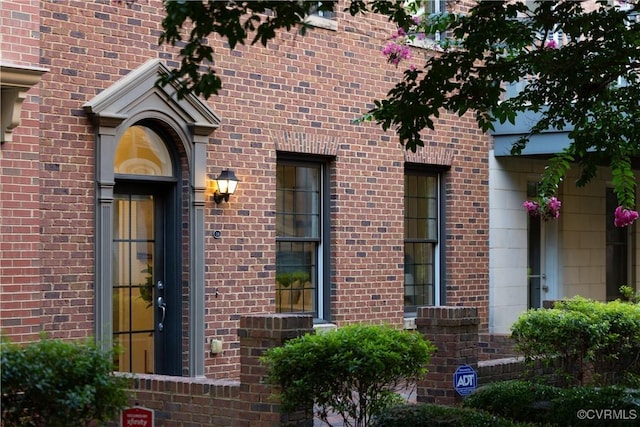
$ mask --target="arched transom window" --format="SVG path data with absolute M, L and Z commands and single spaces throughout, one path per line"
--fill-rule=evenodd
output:
M 115 154 L 114 163 L 114 173 L 118 174 L 137 175 L 166 176 L 173 176 L 173 169 L 170 155 L 168 150 L 161 137 L 148 127 L 136 125 L 128 128 L 124 133 L 118 142 Z

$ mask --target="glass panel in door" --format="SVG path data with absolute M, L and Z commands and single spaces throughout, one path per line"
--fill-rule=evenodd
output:
M 528 216 L 528 308 L 540 308 L 542 304 L 542 297 L 543 281 L 545 277 L 543 270 L 543 224 L 541 219 L 538 215 L 534 217 Z M 534 182 L 527 182 L 527 197 L 532 198 L 536 197 L 538 193 L 538 185 Z
M 629 264 L 629 234 L 627 227 L 616 227 L 614 223 L 614 212 L 618 205 L 617 198 L 612 188 L 607 188 L 606 193 L 606 295 L 606 300 L 611 301 L 620 297 L 619 290 L 620 286 L 629 284 L 628 276 Z
M 117 360 L 118 370 L 126 372 L 147 373 L 155 373 L 155 351 L 156 345 L 154 293 L 154 264 L 159 258 L 156 242 L 156 213 L 154 195 L 118 194 L 114 196 L 113 247 L 113 332 L 114 343 L 119 346 L 120 351 Z

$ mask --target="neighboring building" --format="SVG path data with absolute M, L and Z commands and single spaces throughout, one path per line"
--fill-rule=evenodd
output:
M 491 281 L 490 330 L 495 334 L 508 333 L 511 325 L 524 310 L 541 306 L 543 301 L 578 295 L 603 301 L 619 298 L 619 286 L 628 285 L 637 289 L 639 259 L 637 226 L 619 228 L 614 226 L 614 213 L 617 203 L 608 169 L 601 169 L 591 183 L 584 187 L 577 187 L 578 172 L 572 169 L 560 185 L 558 196 L 562 203 L 560 218 L 546 221 L 522 215 L 522 202 L 536 196 L 536 184 L 546 164 L 542 159 L 556 152 L 568 144 L 568 131 L 546 133 L 535 139 L 528 145 L 521 157 L 514 157 L 509 154 L 511 145 L 524 130 L 520 125 L 527 120 L 525 115 L 515 125 L 501 126 L 494 135 L 494 149 L 490 153 L 490 271 Z
M 560 218 L 547 221 L 522 215 L 524 201 L 538 195 L 536 185 L 546 165 L 544 160 L 568 147 L 571 128 L 560 131 L 552 130 L 533 137 L 520 156 L 511 156 L 510 150 L 514 142 L 522 135 L 526 134 L 537 117 L 532 111 L 519 114 L 514 124 L 497 124 L 493 135 L 493 149 L 489 152 L 490 210 L 490 304 L 489 330 L 494 334 L 508 334 L 513 323 L 525 309 L 541 307 L 544 300 L 554 300 L 578 295 L 602 301 L 609 301 L 620 297 L 619 287 L 626 284 L 638 290 L 640 256 L 637 226 L 619 228 L 614 225 L 614 212 L 618 204 L 613 189 L 611 174 L 609 168 L 600 168 L 594 179 L 585 187 L 577 187 L 578 170 L 570 170 L 558 189 L 558 197 L 562 203 Z M 561 49 L 567 37 L 559 31 L 548 36 Z M 629 11 L 629 4 L 623 1 L 610 1 L 611 5 Z M 521 85 L 515 84 L 507 88 L 507 94 L 523 89 Z M 583 7 L 588 10 L 596 7 L 595 2 L 585 2 Z M 639 175 L 636 162 L 636 180 Z
M 380 49 L 393 29 L 384 18 L 371 14 L 354 18 L 338 9 L 334 15 L 312 18 L 316 27 L 303 36 L 285 32 L 266 47 L 242 46 L 231 52 L 216 40 L 215 66 L 224 80 L 222 92 L 207 101 L 191 96 L 178 101 L 172 88 L 155 87 L 158 76 L 178 64 L 177 48 L 157 45 L 163 13 L 162 0 L 139 0 L 134 2 L 21 0 L 0 2 L 3 142 L 0 148 L 0 314 L 2 335 L 24 342 L 37 339 L 42 330 L 56 338 L 73 339 L 94 336 L 103 343 L 117 342 L 125 352 L 118 361 L 121 371 L 230 379 L 238 376 L 238 318 L 246 313 L 312 312 L 318 327 L 367 322 L 411 326 L 417 305 L 459 305 L 479 307 L 481 334 L 507 334 L 516 315 L 545 299 L 578 294 L 604 299 L 622 277 L 605 281 L 607 271 L 624 271 L 632 285 L 635 239 L 608 227 L 606 176 L 587 188 L 575 190 L 569 179 L 562 190 L 563 212 L 559 222 L 533 224 L 521 205 L 543 165 L 538 159 L 505 157 L 478 128 L 472 116 L 442 115 L 434 132 L 425 133 L 426 146 L 412 153 L 401 148 L 395 135 L 371 123 L 352 124 L 401 78 L 401 70 L 386 63 Z M 234 194 L 217 204 L 213 180 L 224 170 L 232 170 L 240 181 Z M 548 290 L 529 295 L 529 284 L 545 274 Z M 499 353 L 487 336 L 485 353 Z M 528 274 L 528 261 L 546 263 Z M 607 258 L 608 249 L 627 254 Z

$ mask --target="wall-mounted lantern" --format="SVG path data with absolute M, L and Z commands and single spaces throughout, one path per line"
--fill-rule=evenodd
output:
M 235 174 L 233 170 L 223 170 L 217 178 L 215 178 L 216 188 L 213 198 L 216 203 L 219 204 L 223 201 L 228 201 L 230 196 L 235 192 L 237 185 L 239 181 Z

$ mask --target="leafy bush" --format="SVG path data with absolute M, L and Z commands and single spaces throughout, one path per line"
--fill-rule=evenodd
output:
M 622 302 L 623 301 L 638 304 L 640 303 L 640 291 L 636 291 L 628 285 L 624 285 L 619 288 Z
M 463 426 L 486 427 L 509 427 L 528 426 L 532 424 L 519 423 L 503 418 L 495 416 L 487 412 L 465 408 L 451 407 L 429 404 L 408 404 L 397 406 L 390 408 L 383 414 L 376 417 L 371 427 L 426 427 L 430 426 L 447 427 L 459 427 Z
M 497 416 L 511 419 L 520 422 L 532 422 L 544 425 L 555 425 L 562 426 L 581 425 L 585 423 L 592 425 L 611 425 L 612 419 L 604 417 L 586 420 L 579 418 L 579 411 L 615 410 L 619 416 L 626 414 L 630 419 L 635 414 L 640 417 L 640 391 L 628 389 L 617 386 L 609 386 L 600 388 L 588 387 L 574 387 L 565 389 L 551 386 L 538 384 L 529 381 L 515 380 L 489 384 L 478 389 L 464 400 L 463 407 L 486 411 Z M 635 419 L 630 421 L 637 423 Z
M 549 365 L 554 364 L 559 367 L 560 373 L 566 376 L 574 384 L 583 384 L 590 380 L 597 384 L 614 384 L 624 380 L 626 376 L 640 374 L 640 305 L 616 301 L 604 303 L 577 297 L 557 303 L 553 309 L 541 309 L 531 310 L 521 315 L 511 328 L 516 350 L 523 354 L 528 362 L 539 360 Z
M 562 310 L 568 310 L 583 313 L 589 317 L 593 323 L 605 326 L 604 333 L 597 337 L 596 345 L 590 353 L 594 378 L 598 384 L 615 384 L 624 378 L 626 374 L 631 373 L 640 374 L 640 305 L 614 301 L 607 303 L 587 300 L 580 298 L 576 298 L 559 303 L 558 308 Z
M 632 425 L 637 426 L 640 415 L 640 391 L 617 386 L 609 386 L 604 388 L 584 387 L 577 387 L 559 390 L 558 397 L 553 401 L 549 414 L 549 423 L 554 422 L 561 426 L 574 425 L 582 425 L 586 422 L 578 418 L 579 411 L 590 411 L 594 414 L 598 411 L 617 411 L 615 421 L 612 420 L 613 414 L 608 418 L 603 416 L 588 420 L 589 425 L 609 426 L 614 425 Z M 624 420 L 625 415 L 628 419 Z
M 495 415 L 521 421 L 536 422 L 544 422 L 548 417 L 548 412 L 551 407 L 551 401 L 557 397 L 560 389 L 552 386 L 525 381 L 504 381 L 489 384 L 478 389 L 466 398 L 463 402 L 463 406 L 476 409 L 481 409 Z
M 283 346 L 267 350 L 262 359 L 268 369 L 267 382 L 281 386 L 279 397 L 284 411 L 289 412 L 304 408 L 318 407 L 317 416 L 326 423 L 329 412 L 335 412 L 342 417 L 346 426 L 354 425 L 361 426 L 367 425 L 372 416 L 397 403 L 401 398 L 395 391 L 424 376 L 434 347 L 419 334 L 376 325 L 352 325 L 315 335 L 311 334 L 290 340 Z
M 92 420 L 104 421 L 114 418 L 127 402 L 125 390 L 127 382 L 126 378 L 113 376 L 113 352 L 103 352 L 96 345 L 89 343 L 80 344 L 46 339 L 37 342 L 22 346 L 3 340 L 1 344 L 2 419 L 4 427 L 15 426 L 36 426 L 63 427 L 85 424 Z

